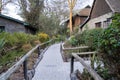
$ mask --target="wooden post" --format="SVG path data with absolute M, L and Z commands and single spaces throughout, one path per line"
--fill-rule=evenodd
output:
M 25 80 L 28 80 L 27 71 L 27 60 L 25 60 L 23 64 L 24 77 Z
M 74 56 L 74 58 L 78 60 L 84 67 L 94 79 L 95 80 L 105 80 L 103 78 L 99 76 L 95 70 L 90 67 L 92 66 L 90 66 L 87 64 L 86 64 L 84 60 L 76 54 L 73 53 L 72 56 Z
M 62 43 L 61 41 L 60 47 L 60 51 L 62 54 Z
M 70 73 L 72 74 L 74 70 L 74 57 L 72 55 L 71 62 L 71 69 L 70 67 L 71 72 Z
M 72 35 L 73 29 L 72 30 L 73 26 L 72 27 L 73 23 L 72 24 L 73 20 L 72 22 L 72 16 L 73 12 L 72 14 L 72 8 L 70 6 L 70 25 L 69 23 L 70 31 L 70 37 Z
M 38 48 L 38 58 L 40 54 L 41 53 L 40 49 L 40 45 Z
M 77 0 L 68 0 L 69 7 L 70 11 L 70 15 L 69 18 L 70 16 L 70 21 L 69 25 L 70 29 L 70 37 L 72 35 L 73 29 L 71 28 L 73 28 L 72 24 L 73 26 L 72 21 L 73 9 L 75 6 Z

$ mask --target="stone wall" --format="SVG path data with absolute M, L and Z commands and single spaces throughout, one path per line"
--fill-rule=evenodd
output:
M 101 22 L 101 28 L 105 28 L 104 24 L 104 20 L 105 22 L 109 17 L 110 19 L 113 14 L 112 12 L 110 13 L 108 13 L 102 16 L 92 19 L 83 27 L 83 32 L 86 28 L 87 26 L 87 29 L 92 29 L 96 28 L 95 23 L 97 23 Z
M 5 19 L 0 17 L 0 26 L 4 26 L 5 28 L 5 32 L 11 32 L 9 33 L 18 32 L 26 32 L 24 25 L 11 20 Z

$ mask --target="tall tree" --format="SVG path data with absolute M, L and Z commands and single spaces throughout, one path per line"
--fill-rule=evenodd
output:
M 56 35 L 60 29 L 60 25 L 59 25 L 62 19 L 63 20 L 68 17 L 65 16 L 68 16 L 69 12 L 68 14 L 68 5 L 66 3 L 68 2 L 65 0 L 56 0 L 58 1 L 54 0 L 49 1 L 51 2 L 46 1 L 45 4 L 44 11 L 42 11 L 42 15 L 40 15 L 40 24 L 38 25 L 42 26 L 42 32 L 45 32 L 51 35 Z
M 24 16 L 25 21 L 29 22 L 30 24 L 37 28 L 39 28 L 39 17 L 42 10 L 44 6 L 44 0 L 19 0 L 20 7 L 22 11 L 21 10 L 22 16 L 23 18 Z
M 68 17 L 68 8 L 67 1 L 65 0 L 56 0 L 58 1 L 54 0 L 50 2 L 52 3 L 52 9 L 55 14 L 57 15 L 60 20 L 63 20 Z
M 70 17 L 69 15 L 70 19 L 70 35 L 71 35 L 73 31 L 72 28 L 72 21 L 73 9 L 75 6 L 77 0 L 68 0 L 68 3 L 70 11 Z

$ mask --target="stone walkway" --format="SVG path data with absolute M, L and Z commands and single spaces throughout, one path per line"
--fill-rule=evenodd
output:
M 32 80 L 70 80 L 70 63 L 68 62 L 63 62 L 62 57 L 60 51 L 60 44 L 55 44 L 50 47 L 49 48 L 44 55 L 42 60 L 39 64 L 36 69 L 36 71 L 35 75 Z M 77 69 L 81 69 L 79 70 L 82 71 L 83 67 L 80 65 L 81 64 L 76 62 L 75 64 L 75 68 Z

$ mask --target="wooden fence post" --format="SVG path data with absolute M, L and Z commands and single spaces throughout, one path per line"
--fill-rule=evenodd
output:
M 38 58 L 40 54 L 41 53 L 40 49 L 40 45 L 38 48 Z
M 70 73 L 72 74 L 74 70 L 74 57 L 72 55 L 71 62 L 71 69 L 70 67 L 71 72 Z
M 23 66 L 24 76 L 25 80 L 28 80 L 27 69 L 27 59 L 23 62 Z

